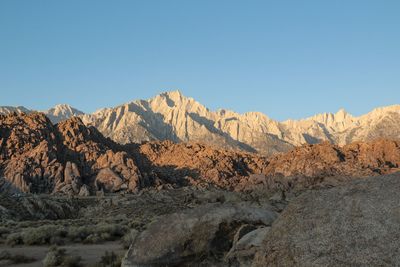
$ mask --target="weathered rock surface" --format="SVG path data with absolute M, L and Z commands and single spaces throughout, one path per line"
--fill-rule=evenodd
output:
M 253 266 L 398 266 L 400 262 L 400 202 L 399 198 L 400 182 L 400 173 L 384 176 L 374 177 L 354 182 L 345 186 L 322 190 L 314 190 L 306 192 L 290 203 L 273 225 L 257 254 Z
M 192 266 L 199 263 L 206 258 L 209 261 L 213 259 L 217 262 L 231 249 L 235 234 L 242 225 L 249 224 L 256 226 L 269 226 L 276 219 L 277 214 L 272 207 L 267 205 L 263 206 L 258 205 L 247 202 L 238 203 L 212 204 L 198 207 L 194 209 L 179 213 L 168 215 L 149 225 L 147 229 L 138 235 L 129 250 L 123 262 L 123 266 Z

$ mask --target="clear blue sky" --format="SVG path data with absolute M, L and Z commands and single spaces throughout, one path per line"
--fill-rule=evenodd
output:
M 94 0 L 57 1 L 51 0 L 0 0 L 0 105 L 23 105 L 30 108 L 45 109 L 57 103 L 68 103 L 86 112 L 91 112 L 102 107 L 112 106 L 140 98 L 149 98 L 162 91 L 179 89 L 186 95 L 191 96 L 212 109 L 223 107 L 233 109 L 239 112 L 260 111 L 275 119 L 300 118 L 324 111 L 333 112 L 342 107 L 357 115 L 368 111 L 374 107 L 400 103 L 400 0 L 287 1 L 183 0 L 125 0 L 108 1 Z

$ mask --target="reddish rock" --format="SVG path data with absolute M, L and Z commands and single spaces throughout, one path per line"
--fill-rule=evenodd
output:
M 72 118 L 54 126 L 43 114 L 39 113 L 0 116 L 0 133 L 1 143 L 0 170 L 5 179 L 22 192 L 39 193 L 46 193 L 87 194 L 96 191 L 96 180 L 101 181 L 104 185 L 103 191 L 110 192 L 117 191 L 124 187 L 133 191 L 138 189 L 142 177 L 132 156 L 121 150 L 119 146 L 110 140 L 105 138 L 93 127 L 87 128 L 79 118 Z
M 146 187 L 153 186 L 157 188 L 176 187 L 191 185 L 200 187 L 212 185 L 231 190 L 251 190 L 259 187 L 284 191 L 295 188 L 299 189 L 320 186 L 327 184 L 334 185 L 353 178 L 391 173 L 399 170 L 400 160 L 400 142 L 383 139 L 365 143 L 359 142 L 341 147 L 327 143 L 301 146 L 287 153 L 280 154 L 269 158 L 256 154 L 221 149 L 196 143 L 174 143 L 170 141 L 158 141 L 139 144 L 120 145 L 103 136 L 93 127 L 86 127 L 79 118 L 71 118 L 54 126 L 42 113 L 0 115 L 0 178 L 0 185 L 5 185 L 12 190 L 17 189 L 23 192 L 39 193 L 92 194 L 98 191 L 109 192 L 125 191 L 134 192 Z

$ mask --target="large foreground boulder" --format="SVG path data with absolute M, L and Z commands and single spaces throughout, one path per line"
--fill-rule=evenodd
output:
M 357 181 L 345 186 L 325 190 L 311 191 L 305 193 L 289 204 L 282 214 L 276 221 L 266 236 L 263 244 L 256 256 L 252 266 L 383 266 L 400 266 L 400 173 L 387 176 L 381 176 Z
M 124 260 L 122 266 L 192 266 L 205 259 L 209 261 L 221 259 L 222 260 L 232 247 L 233 242 L 236 232 L 244 225 L 253 225 L 255 228 L 269 226 L 276 219 L 277 215 L 270 206 L 266 205 L 262 206 L 246 202 L 233 204 L 229 203 L 221 204 L 208 204 L 185 212 L 168 215 L 149 225 L 147 229 L 138 235 L 133 243 Z

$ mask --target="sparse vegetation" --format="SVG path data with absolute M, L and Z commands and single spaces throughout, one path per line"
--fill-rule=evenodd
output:
M 99 267 L 117 267 L 121 266 L 122 256 L 123 255 L 118 255 L 113 252 L 109 252 L 107 250 L 103 256 L 102 256 L 100 261 L 94 266 Z
M 127 227 L 119 224 L 108 224 L 103 223 L 95 225 L 94 227 L 80 226 L 82 227 L 70 227 L 67 235 L 70 240 L 75 242 L 92 243 L 92 244 L 96 243 L 100 243 L 106 241 L 114 241 L 119 239 L 124 236 L 128 229 Z
M 13 255 L 7 251 L 3 251 L 1 252 L 0 253 L 0 261 L 7 261 L 14 264 L 30 263 L 36 261 L 36 259 L 23 255 L 17 254 L 18 255 Z
M 66 236 L 66 232 L 64 229 L 60 229 L 60 227 L 52 225 L 46 225 L 35 228 L 28 228 L 23 231 L 22 236 L 23 243 L 26 245 L 38 245 L 53 244 L 58 240 L 59 243 L 59 240 L 55 237 L 61 237 L 61 238 Z
M 4 243 L 10 246 L 25 245 L 62 245 L 68 243 L 73 243 L 96 244 L 108 241 L 114 241 L 119 240 L 126 235 L 130 228 L 122 224 L 108 223 L 100 223 L 95 225 L 85 226 L 80 226 L 70 225 L 66 226 L 62 225 L 44 225 L 37 227 L 30 227 L 19 229 L 18 232 L 10 233 L 12 230 L 4 231 L 3 232 Z
M 55 246 L 51 247 L 44 260 L 43 261 L 43 266 L 46 267 L 55 267 L 59 266 L 64 267 L 78 267 L 82 266 L 81 261 L 81 257 L 77 256 L 70 256 L 66 254 L 66 251 Z
M 20 233 L 12 233 L 8 235 L 6 239 L 6 244 L 10 246 L 14 246 L 19 245 L 23 243 L 23 241 L 22 237 Z
M 131 229 L 128 233 L 125 234 L 121 240 L 121 242 L 122 244 L 125 249 L 128 249 L 133 242 L 136 237 L 138 233 L 139 232 L 135 229 Z

